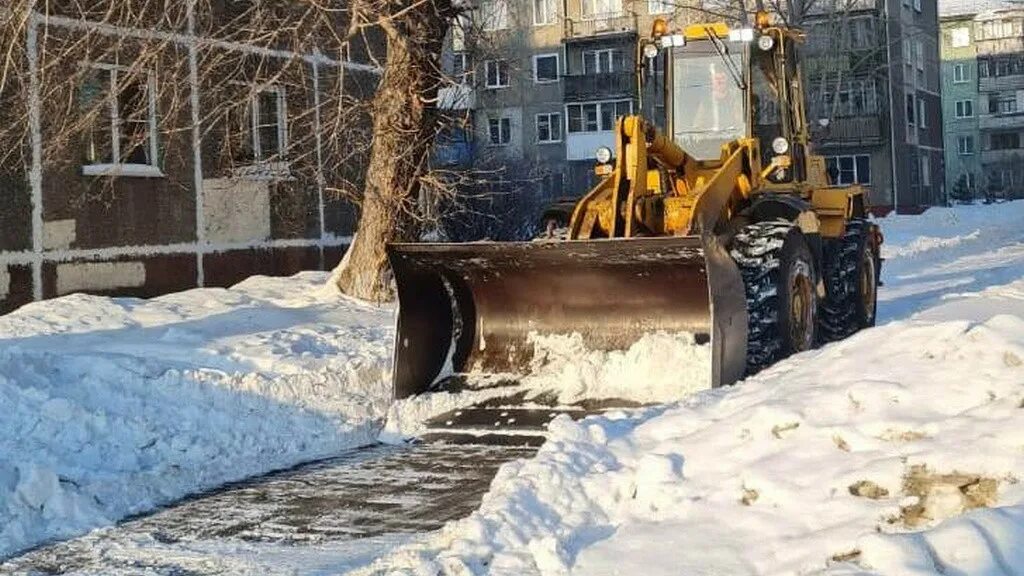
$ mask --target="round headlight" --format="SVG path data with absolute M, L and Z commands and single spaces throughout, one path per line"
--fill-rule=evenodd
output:
M 654 42 L 649 42 L 644 45 L 643 50 L 643 55 L 648 59 L 653 59 L 657 56 L 659 51 L 657 46 Z
M 774 46 L 775 42 L 773 38 L 769 34 L 765 34 L 758 37 L 757 44 L 762 51 L 766 51 L 771 50 Z
M 776 137 L 772 142 L 772 148 L 775 153 L 780 155 L 788 152 L 789 148 L 789 143 L 785 138 L 781 137 Z
M 595 157 L 598 163 L 602 164 L 606 164 L 610 162 L 612 158 L 612 152 L 610 148 L 602 146 L 596 150 Z

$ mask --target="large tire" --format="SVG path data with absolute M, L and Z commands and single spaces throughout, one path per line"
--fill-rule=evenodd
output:
M 826 297 L 819 310 L 820 334 L 823 342 L 837 341 L 847 337 L 857 331 L 875 324 L 877 305 L 877 291 L 879 272 L 879 259 L 870 240 L 869 225 L 863 218 L 849 221 L 843 236 L 826 248 L 824 274 Z
M 742 274 L 746 293 L 748 319 L 747 358 L 747 373 L 752 374 L 792 354 L 814 348 L 817 337 L 817 287 L 818 276 L 814 259 L 802 232 L 793 222 L 779 220 L 755 223 L 743 227 L 735 236 L 730 251 Z

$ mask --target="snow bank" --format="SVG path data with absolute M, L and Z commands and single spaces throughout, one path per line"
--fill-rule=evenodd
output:
M 477 513 L 447 526 L 433 538 L 397 550 L 360 574 L 768 574 L 791 573 L 882 574 L 998 574 L 1019 572 L 1024 563 L 1019 544 L 1024 536 L 1024 301 L 1024 273 L 1015 258 L 1023 233 L 1024 202 L 988 207 L 974 207 L 882 220 L 890 246 L 885 295 L 900 289 L 904 294 L 883 300 L 880 310 L 890 317 L 906 318 L 786 361 L 734 387 L 703 392 L 675 405 L 592 417 L 576 424 L 564 417 L 551 424 L 551 437 L 535 458 L 502 467 Z M 937 284 L 927 292 L 913 292 L 923 281 Z M 980 291 L 957 295 L 964 286 Z
M 307 273 L 289 279 L 253 278 L 230 290 L 200 289 L 146 301 L 76 295 L 29 305 L 0 319 L 0 406 L 5 415 L 0 432 L 0 558 L 52 538 L 71 536 L 219 484 L 336 454 L 347 447 L 373 442 L 390 399 L 389 378 L 392 312 L 364 306 L 322 291 L 325 275 Z
M 951 291 L 974 292 L 1013 281 L 1020 277 L 1024 261 L 1024 226 L 1024 202 L 1019 201 L 993 205 L 958 206 L 954 208 L 933 208 L 920 215 L 891 215 L 878 221 L 885 237 L 881 255 L 886 259 L 881 270 L 886 287 L 880 293 L 879 319 L 883 321 L 904 318 L 940 303 Z

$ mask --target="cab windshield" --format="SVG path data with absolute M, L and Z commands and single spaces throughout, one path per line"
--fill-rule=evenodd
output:
M 673 57 L 673 127 L 675 141 L 690 155 L 700 160 L 718 159 L 721 155 L 721 146 L 727 142 L 746 136 L 747 132 L 743 84 L 744 78 L 735 76 L 743 73 L 742 48 L 732 43 L 730 53 L 724 57 L 717 52 L 710 41 L 700 41 L 675 49 Z M 734 65 L 731 70 L 725 58 L 729 58 Z

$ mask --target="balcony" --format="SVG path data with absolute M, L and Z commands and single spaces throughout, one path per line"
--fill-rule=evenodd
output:
M 876 144 L 880 142 L 882 137 L 880 121 L 878 117 L 843 117 L 832 119 L 827 127 L 822 128 L 817 122 L 812 120 L 811 124 L 813 140 L 822 145 L 859 144 Z
M 564 35 L 564 40 L 569 41 L 575 39 L 614 34 L 635 34 L 638 26 L 637 15 L 623 12 L 587 15 L 574 18 L 565 18 L 564 23 L 565 28 Z
M 630 72 L 605 73 L 564 76 L 564 98 L 566 102 L 587 101 L 620 98 L 632 98 L 636 92 L 636 80 L 634 75 Z
M 1020 89 L 1024 89 L 1024 75 L 1019 74 L 1002 76 L 997 77 L 993 76 L 979 78 L 978 83 L 978 89 L 980 93 L 999 91 L 1014 91 Z
M 1015 112 L 1017 113 L 994 114 L 984 114 L 979 116 L 979 129 L 983 130 L 998 129 L 1003 129 L 1024 128 L 1024 112 Z
M 981 161 L 989 168 L 993 165 L 1003 165 L 1010 166 L 1019 165 L 1024 159 L 1024 149 L 1002 149 L 998 150 L 981 150 Z

